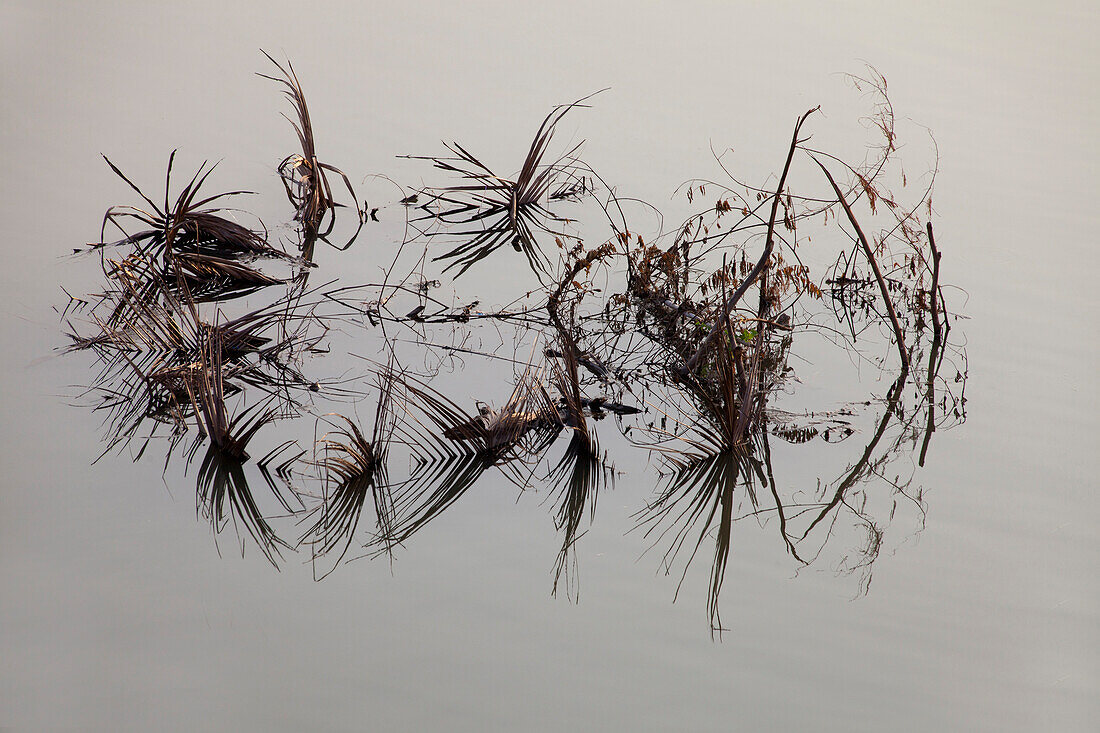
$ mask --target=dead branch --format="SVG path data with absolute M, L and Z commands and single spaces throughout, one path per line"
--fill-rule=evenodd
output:
M 904 335 L 886 284 L 873 253 L 871 246 L 850 207 L 846 201 L 843 193 L 827 168 L 815 157 L 811 155 L 812 159 L 818 164 L 831 185 L 840 203 L 856 233 L 865 255 L 868 260 L 885 303 L 890 321 L 894 331 L 895 339 L 904 372 L 909 370 L 909 357 L 905 344 Z

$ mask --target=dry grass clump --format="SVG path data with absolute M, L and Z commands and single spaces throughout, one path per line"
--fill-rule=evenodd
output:
M 344 182 L 359 220 L 359 226 L 346 243 L 340 246 L 332 245 L 338 249 L 347 249 L 356 239 L 364 223 L 364 211 L 358 206 L 356 194 L 346 174 L 338 168 L 318 160 L 312 123 L 302 88 L 291 63 L 287 61 L 285 67 L 277 62 L 269 53 L 263 52 L 282 75 L 278 77 L 262 74 L 258 76 L 277 82 L 284 87 L 283 92 L 294 108 L 297 120 L 287 118 L 295 129 L 302 151 L 289 155 L 280 162 L 278 171 L 289 201 L 295 210 L 294 219 L 300 224 L 302 231 L 302 248 L 305 259 L 312 260 L 313 243 L 319 239 L 331 245 L 327 238 L 333 232 L 336 221 L 335 210 L 342 205 L 336 202 L 328 177 L 329 173 L 338 175 Z

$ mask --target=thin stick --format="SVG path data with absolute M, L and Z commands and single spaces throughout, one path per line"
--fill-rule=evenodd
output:
M 936 364 L 941 344 L 941 326 L 938 309 L 939 293 L 938 286 L 940 259 L 940 253 L 936 247 L 931 222 L 926 222 L 926 229 L 933 257 L 933 263 L 932 282 L 930 291 L 933 328 L 933 339 L 928 368 L 927 387 L 928 416 L 925 433 L 919 456 L 918 465 L 924 467 L 926 455 L 931 436 L 935 431 L 935 409 L 934 388 L 936 372 Z
M 931 310 L 935 340 L 938 342 L 941 337 L 941 324 L 939 318 L 939 278 L 941 254 L 936 246 L 933 233 L 932 223 L 927 221 L 926 228 L 929 242 L 933 257 L 933 262 L 932 283 L 930 291 L 931 301 Z
M 813 159 L 820 167 L 830 183 L 839 201 L 855 231 L 874 274 L 881 293 L 884 299 L 894 333 L 902 364 L 903 370 L 908 373 L 909 363 L 909 358 L 905 345 L 903 333 L 885 282 L 874 256 L 872 249 L 855 216 L 845 199 L 843 193 L 826 167 L 815 157 L 811 155 Z

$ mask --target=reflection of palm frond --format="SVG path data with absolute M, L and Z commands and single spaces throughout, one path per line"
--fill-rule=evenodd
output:
M 266 402 L 255 404 L 245 409 L 235 417 L 231 417 L 225 401 L 226 393 L 222 339 L 217 337 L 218 331 L 211 329 L 203 341 L 198 370 L 190 370 L 186 383 L 195 413 L 200 419 L 200 430 L 221 450 L 230 456 L 243 459 L 247 458 L 246 447 L 261 427 L 276 420 L 277 411 L 269 408 Z
M 519 379 L 506 405 L 498 411 L 483 406 L 479 415 L 472 415 L 422 381 L 406 375 L 393 375 L 409 398 L 404 406 L 408 419 L 395 426 L 394 436 L 412 449 L 417 462 L 409 479 L 392 489 L 393 519 L 389 531 L 379 537 L 377 543 L 387 550 L 405 541 L 452 505 L 491 467 L 499 467 L 510 480 L 522 486 L 526 478 L 507 470 L 510 462 L 541 453 L 561 430 L 561 422 L 557 410 L 535 373 L 528 369 Z
M 71 331 L 71 350 L 91 350 L 103 366 L 87 391 L 101 397 L 95 408 L 105 411 L 108 442 L 105 453 L 135 437 L 140 426 L 149 418 L 156 423 L 171 423 L 175 436 L 183 428 L 191 403 L 183 378 L 198 359 L 199 328 L 191 311 L 181 307 L 179 302 L 145 279 L 151 268 L 148 259 L 133 254 L 111 269 L 111 289 L 100 296 L 99 304 L 109 307 L 109 314 L 102 318 L 93 310 L 90 319 L 96 331 L 87 337 Z
M 320 440 L 325 455 L 318 465 L 322 468 L 327 489 L 318 519 L 300 540 L 312 546 L 315 558 L 341 549 L 332 567 L 336 567 L 347 552 L 368 498 L 372 498 L 379 537 L 386 538 L 392 535 L 393 509 L 386 462 L 389 445 L 395 426 L 395 415 L 392 409 L 393 388 L 392 371 L 379 373 L 378 383 L 379 393 L 373 428 L 369 437 L 364 435 L 357 425 L 345 416 L 339 416 L 344 423 Z
M 285 283 L 284 279 L 274 277 L 232 259 L 207 254 L 180 252 L 173 257 L 174 277 L 165 279 L 165 287 L 170 292 L 178 292 L 185 288 L 194 302 L 220 302 L 247 295 L 270 285 Z
M 451 261 L 446 269 L 458 267 L 458 275 L 505 244 L 524 254 L 535 273 L 549 272 L 549 260 L 539 247 L 536 235 L 540 232 L 553 233 L 551 226 L 569 221 L 553 214 L 547 207 L 552 200 L 566 197 L 563 192 L 578 192 L 586 189 L 577 171 L 583 166 L 576 156 L 583 142 L 578 144 L 549 164 L 544 161 L 556 125 L 569 110 L 581 105 L 589 96 L 570 104 L 555 108 L 543 121 L 529 149 L 520 172 L 514 181 L 498 176 L 457 142 L 446 146 L 453 157 L 427 157 L 437 168 L 458 175 L 464 182 L 458 185 L 430 190 L 431 199 L 421 206 L 448 228 L 432 234 L 445 234 L 462 239 L 460 243 L 434 259 Z
M 244 548 L 242 528 L 252 538 L 268 560 L 277 568 L 281 555 L 280 548 L 291 549 L 279 536 L 264 516 L 253 496 L 245 476 L 243 460 L 229 455 L 212 444 L 205 455 L 197 476 L 197 494 L 199 513 L 210 522 L 216 535 L 221 533 L 225 527 L 232 523 Z M 280 501 L 286 506 L 285 501 L 281 495 L 277 495 Z
M 301 294 L 289 294 L 268 305 L 214 325 L 202 319 L 185 281 L 178 279 L 179 288 L 168 288 L 158 275 L 156 265 L 150 256 L 134 253 L 106 268 L 109 286 L 90 313 L 91 335 L 83 336 L 73 329 L 71 350 L 91 350 L 103 365 L 88 392 L 103 396 L 96 407 L 107 412 L 108 449 L 130 441 L 146 419 L 172 424 L 177 433 L 194 412 L 201 431 L 232 451 L 240 450 L 257 428 L 278 414 L 286 414 L 296 404 L 289 393 L 291 389 L 309 390 L 313 385 L 287 363 L 287 357 L 311 344 L 304 327 L 313 319 L 309 309 L 301 309 Z M 233 421 L 225 414 L 224 399 L 239 392 L 248 384 L 281 401 L 280 410 Z M 235 442 L 225 433 L 232 422 Z M 101 306 L 108 311 L 106 315 L 96 313 Z
M 666 572 L 670 571 L 678 555 L 687 544 L 691 553 L 685 562 L 677 592 L 685 579 L 688 568 L 701 547 L 704 539 L 713 530 L 715 534 L 715 547 L 708 592 L 708 612 L 713 629 L 722 629 L 718 605 L 730 548 L 730 530 L 732 525 L 735 488 L 743 475 L 748 483 L 752 481 L 752 473 L 747 470 L 748 457 L 736 451 L 726 451 L 705 456 L 682 465 L 670 478 L 658 497 L 639 513 L 639 526 L 646 527 L 645 536 L 654 536 L 654 545 L 669 542 L 661 561 Z M 688 543 L 693 536 L 697 536 L 693 546 Z M 755 494 L 750 492 L 750 498 L 755 502 Z
M 575 599 L 579 597 L 575 550 L 579 530 L 585 514 L 589 514 L 589 522 L 593 519 L 600 488 L 613 480 L 613 471 L 599 454 L 594 438 L 590 438 L 587 433 L 574 432 L 564 454 L 550 474 L 549 483 L 555 487 L 556 495 L 555 527 L 562 534 L 562 545 L 555 562 L 552 594 L 556 595 L 560 580 L 564 579 L 567 592 Z
M 426 384 L 412 378 L 404 378 L 404 387 L 420 410 L 434 426 L 435 430 L 420 431 L 439 447 L 441 442 L 439 436 L 449 439 L 452 445 L 442 447 L 443 455 L 452 455 L 456 452 L 473 453 L 495 461 L 512 457 L 535 450 L 532 445 L 545 445 L 547 436 L 553 437 L 561 426 L 561 420 L 556 407 L 535 372 L 528 370 L 519 379 L 506 404 L 498 411 L 482 405 L 479 416 L 472 416 L 448 398 L 432 389 Z
M 443 458 L 435 457 L 418 465 L 409 480 L 394 490 L 392 500 L 393 518 L 387 532 L 378 537 L 377 542 L 386 552 L 402 544 L 456 502 L 492 465 L 492 460 L 474 453 L 458 453 Z

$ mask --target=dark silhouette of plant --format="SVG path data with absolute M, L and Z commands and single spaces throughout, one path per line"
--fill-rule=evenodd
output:
M 353 244 L 363 226 L 365 212 L 359 207 L 354 190 L 346 174 L 338 168 L 318 160 L 312 124 L 302 88 L 291 63 L 287 61 L 285 67 L 277 62 L 269 53 L 262 52 L 281 73 L 280 77 L 263 74 L 257 75 L 281 84 L 284 88 L 283 92 L 294 108 L 297 120 L 288 117 L 298 137 L 302 152 L 291 154 L 282 160 L 277 168 L 288 199 L 295 210 L 294 219 L 301 225 L 302 238 L 301 247 L 305 261 L 312 261 L 314 245 L 318 239 L 340 250 L 346 250 Z M 342 205 L 335 201 L 327 173 L 338 175 L 343 180 L 359 219 L 358 227 L 346 243 L 340 246 L 334 245 L 327 239 L 335 227 L 335 210 Z
M 459 243 L 434 259 L 450 261 L 444 271 L 458 267 L 457 276 L 504 245 L 509 243 L 516 252 L 522 252 L 535 274 L 548 274 L 551 263 L 539 244 L 539 233 L 561 237 L 565 232 L 556 232 L 552 227 L 570 221 L 552 213 L 549 207 L 553 202 L 578 197 L 589 192 L 583 176 L 587 171 L 577 156 L 583 142 L 577 144 L 551 162 L 546 162 L 546 156 L 557 124 L 572 109 L 581 107 L 593 94 L 572 103 L 555 108 L 544 120 L 534 138 L 521 168 L 514 180 L 499 176 L 458 143 L 446 145 L 453 157 L 415 157 L 431 161 L 436 168 L 458 175 L 464 183 L 423 191 L 428 199 L 420 205 L 428 214 L 427 218 L 439 222 L 445 228 L 431 234 L 444 234 L 460 239 Z

